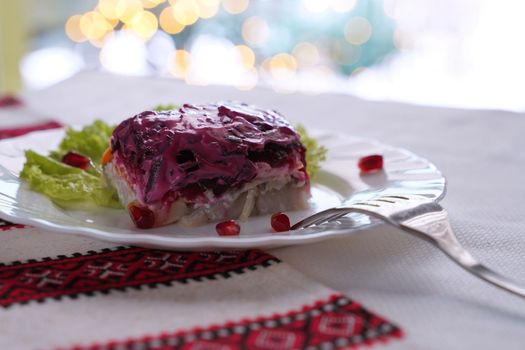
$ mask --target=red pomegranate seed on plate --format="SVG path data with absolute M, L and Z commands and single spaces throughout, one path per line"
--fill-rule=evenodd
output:
M 3 96 L 0 96 L 0 108 L 5 107 L 15 107 L 20 106 L 24 103 L 22 101 L 15 96 L 11 95 L 7 95 Z
M 130 203 L 128 206 L 128 211 L 132 220 L 137 228 L 144 229 L 152 228 L 154 226 L 155 218 L 153 211 L 146 207 L 140 206 L 134 203 Z
M 85 170 L 90 166 L 91 162 L 89 158 L 77 153 L 73 152 L 70 151 L 63 156 L 62 161 L 64 163 L 73 167 L 79 168 Z
M 290 221 L 289 217 L 285 214 L 281 212 L 276 212 L 278 213 L 274 213 L 271 217 L 271 223 L 272 229 L 276 232 L 280 232 L 289 231 L 291 226 L 290 225 Z
M 358 166 L 362 173 L 371 173 L 379 171 L 383 169 L 383 155 L 379 155 L 375 154 L 377 155 L 371 155 L 360 158 L 358 162 Z
M 217 233 L 221 236 L 234 236 L 239 235 L 240 231 L 240 227 L 236 221 L 234 220 L 227 220 L 216 225 L 216 229 Z

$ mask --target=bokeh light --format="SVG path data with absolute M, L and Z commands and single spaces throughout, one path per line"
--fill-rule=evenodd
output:
M 186 76 L 189 70 L 190 66 L 191 55 L 188 51 L 179 49 L 173 52 L 171 56 L 168 68 L 169 71 L 174 77 L 182 79 Z
M 220 0 L 196 0 L 199 8 L 199 17 L 205 19 L 210 18 L 216 15 L 219 9 L 220 4 Z
M 401 51 L 407 51 L 413 49 L 414 44 L 413 41 L 408 34 L 398 27 L 394 32 L 393 35 L 393 43 L 396 48 Z
M 185 26 L 177 21 L 174 16 L 173 7 L 169 6 L 164 8 L 161 13 L 159 17 L 160 25 L 162 29 L 166 32 L 170 34 L 177 34 L 184 30 Z
M 249 0 L 222 0 L 222 5 L 223 7 L 228 13 L 233 14 L 239 14 L 243 12 L 248 8 L 249 4 Z
M 252 16 L 245 20 L 242 26 L 242 36 L 245 41 L 249 44 L 255 46 L 260 46 L 264 44 L 267 40 L 270 33 L 270 29 L 268 24 L 265 19 L 258 16 Z
M 297 44 L 293 49 L 292 53 L 295 58 L 299 67 L 309 67 L 315 65 L 319 62 L 320 58 L 320 54 L 318 48 L 313 44 L 309 42 L 301 42 Z
M 90 39 L 89 42 L 91 45 L 97 48 L 102 48 L 104 45 L 105 41 L 107 38 L 111 33 L 109 32 L 107 33 L 103 37 L 96 39 Z
M 65 25 L 65 31 L 67 36 L 73 41 L 78 43 L 83 42 L 87 40 L 87 38 L 82 32 L 80 26 L 80 20 L 82 16 L 80 15 L 73 15 L 75 16 L 70 16 Z
M 108 19 L 118 19 L 117 8 L 120 0 L 99 0 L 97 7 L 97 9 L 102 15 Z
M 87 39 L 92 40 L 97 40 L 103 38 L 108 32 L 112 30 L 112 27 L 103 15 L 97 11 L 90 11 L 81 16 L 79 23 L 80 31 Z
M 136 17 L 140 15 L 143 10 L 142 3 L 138 0 L 118 0 L 115 13 L 116 13 L 118 19 L 124 23 L 128 24 L 134 21 Z
M 147 50 L 144 41 L 134 34 L 129 31 L 119 31 L 110 34 L 105 41 L 99 55 L 100 63 L 104 69 L 114 73 L 133 75 L 143 75 L 148 73 L 147 54 Z
M 147 59 L 154 67 L 160 71 L 164 71 L 167 69 L 170 58 L 171 53 L 175 50 L 175 44 L 170 35 L 162 31 L 157 31 L 155 34 L 147 44 Z
M 337 12 L 343 13 L 351 11 L 355 6 L 357 1 L 358 0 L 331 0 L 331 8 Z
M 329 9 L 330 4 L 328 0 L 303 0 L 302 3 L 303 7 L 308 11 L 314 13 L 322 13 Z
M 323 90 L 321 80 L 334 78 L 339 73 L 350 75 L 355 66 L 367 66 L 369 58 L 360 46 L 370 40 L 372 33 L 372 24 L 363 15 L 362 6 L 356 8 L 357 0 L 295 0 L 279 3 L 279 8 L 297 11 L 282 17 L 277 12 L 259 11 L 271 7 L 255 1 L 242 0 L 97 0 L 93 10 L 84 14 L 71 16 L 65 25 L 65 34 L 76 43 L 86 42 L 100 49 L 100 63 L 104 69 L 114 72 L 142 74 L 150 70 L 182 79 L 189 84 L 229 84 L 243 90 L 251 89 L 261 80 L 277 91 L 287 93 L 297 90 L 316 92 Z M 398 34 L 388 31 L 392 46 L 403 46 Z M 129 63 L 123 63 L 124 55 L 118 49 L 137 56 Z M 385 0 L 385 4 L 374 5 L 382 12 L 396 0 Z M 312 86 L 303 79 L 311 79 L 316 81 Z M 125 49 L 123 45 L 130 45 L 131 49 Z M 378 27 L 378 37 L 383 30 Z M 342 15 L 352 12 L 353 16 Z M 309 21 L 315 21 L 315 26 Z
M 360 45 L 366 43 L 370 38 L 372 34 L 372 27 L 370 23 L 366 18 L 362 17 L 352 17 L 346 24 L 344 28 L 344 32 L 345 38 L 349 43 L 356 45 Z
M 248 69 L 254 68 L 253 67 L 255 63 L 255 54 L 251 48 L 245 45 L 239 45 L 235 47 L 235 49 L 240 57 L 244 67 Z
M 269 63 L 269 70 L 273 77 L 278 79 L 285 78 L 289 77 L 289 75 L 294 74 L 297 69 L 297 63 L 295 59 L 292 55 L 285 53 L 279 53 L 272 57 Z
M 140 37 L 145 40 L 151 38 L 155 33 L 157 31 L 158 25 L 157 17 L 153 13 L 149 11 L 142 11 L 139 15 L 135 17 L 133 21 L 129 24 L 128 28 L 130 29 Z
M 330 58 L 334 61 L 342 65 L 352 65 L 358 62 L 361 55 L 362 50 L 360 46 L 356 45 L 350 44 L 344 41 L 334 41 L 330 48 Z
M 176 20 L 181 24 L 188 26 L 194 24 L 199 18 L 200 13 L 199 11 L 199 7 L 194 0 L 177 0 L 172 6 L 173 15 Z
M 397 0 L 383 0 L 383 9 L 385 14 L 390 17 L 395 19 L 397 15 L 396 13 L 397 11 Z
M 164 0 L 141 0 L 143 7 L 149 9 L 154 8 L 161 4 L 162 3 L 166 1 Z
M 25 57 L 21 62 L 21 71 L 24 78 L 29 84 L 28 88 L 39 89 L 54 84 L 73 75 L 84 68 L 85 63 L 78 52 L 74 52 L 62 47 L 49 47 L 34 51 Z

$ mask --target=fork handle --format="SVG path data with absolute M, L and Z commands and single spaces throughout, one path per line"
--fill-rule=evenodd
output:
M 400 227 L 429 242 L 435 245 L 451 259 L 464 269 L 476 276 L 502 289 L 524 298 L 525 298 L 525 288 L 512 280 L 494 271 L 480 263 L 460 244 L 453 232 L 444 210 L 441 213 L 435 212 L 434 218 L 429 220 L 408 220 L 399 224 Z M 433 220 L 438 216 L 442 215 L 442 220 Z
M 476 265 L 468 266 L 460 265 L 478 277 L 500 288 L 508 291 L 517 295 L 525 298 L 525 288 L 519 285 L 515 282 L 504 276 L 503 276 L 496 272 L 479 263 L 474 264 Z
M 444 243 L 436 240 L 436 245 L 451 259 L 466 270 L 476 276 L 494 285 L 495 286 L 525 298 L 525 288 L 519 285 L 512 280 L 492 270 L 479 262 L 465 249 L 457 242 L 453 247 L 449 244 L 442 244 Z

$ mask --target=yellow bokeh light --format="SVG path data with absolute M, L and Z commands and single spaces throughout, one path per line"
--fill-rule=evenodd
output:
M 90 11 L 81 16 L 79 23 L 80 28 L 81 32 L 87 39 L 91 40 L 95 40 L 103 38 L 109 31 L 112 31 L 112 27 L 107 21 L 103 15 L 96 11 Z
M 141 0 L 141 2 L 144 8 L 154 8 L 164 2 L 166 1 L 164 0 Z
M 152 37 L 156 33 L 158 26 L 158 22 L 156 16 L 152 12 L 148 11 L 142 11 L 139 15 L 135 17 L 134 21 L 129 24 L 129 28 L 140 37 L 146 40 Z
M 169 6 L 162 11 L 159 17 L 160 25 L 162 29 L 166 32 L 170 34 L 177 34 L 184 30 L 185 26 L 177 21 L 174 16 L 173 8 Z
M 239 14 L 243 12 L 248 8 L 249 4 L 249 0 L 222 0 L 222 5 L 223 7 L 228 13 L 233 14 Z
M 199 17 L 205 19 L 210 18 L 216 15 L 219 9 L 220 1 L 221 0 L 196 0 L 199 8 Z
M 239 45 L 235 47 L 235 49 L 240 57 L 244 67 L 248 69 L 254 68 L 253 67 L 255 63 L 255 55 L 252 49 L 245 45 Z
M 294 48 L 292 52 L 293 55 L 296 59 L 299 66 L 304 67 L 309 67 L 314 65 L 318 63 L 320 59 L 319 51 L 317 47 L 311 43 L 307 42 L 302 42 L 297 44 Z
M 370 38 L 372 34 L 372 26 L 369 21 L 365 18 L 361 17 L 352 17 L 347 23 L 344 28 L 344 32 L 345 38 L 349 43 L 356 45 L 360 45 L 366 43 Z
M 186 77 L 190 67 L 191 56 L 189 52 L 185 50 L 176 50 L 172 54 L 168 68 L 170 73 L 177 78 L 182 78 Z
M 65 25 L 65 30 L 66 34 L 72 41 L 79 42 L 83 42 L 87 40 L 86 36 L 82 33 L 80 26 L 80 20 L 82 16 L 80 15 L 75 15 L 70 17 L 67 21 Z
M 199 18 L 200 13 L 199 8 L 197 4 L 194 0 L 178 0 L 173 4 L 172 9 L 174 18 L 180 23 L 187 26 L 195 23 Z
M 135 18 L 139 16 L 143 10 L 142 3 L 138 0 L 118 0 L 116 10 L 117 17 L 122 22 L 127 24 L 133 22 Z
M 342 13 L 351 11 L 355 6 L 357 1 L 355 0 L 332 0 L 331 3 L 333 9 L 338 12 Z
M 197 0 L 198 4 L 204 6 L 219 6 L 221 2 L 221 0 Z
M 104 45 L 105 40 L 106 38 L 109 34 L 109 32 L 101 38 L 97 39 L 93 39 L 89 40 L 90 44 L 98 48 L 102 48 Z
M 270 72 L 274 78 L 282 78 L 288 75 L 295 73 L 297 67 L 297 63 L 295 59 L 292 55 L 285 53 L 281 53 L 272 57 L 269 63 L 269 68 Z
M 98 11 L 108 19 L 118 19 L 117 10 L 118 2 L 121 0 L 99 0 L 98 3 L 97 7 Z
M 255 46 L 259 46 L 265 43 L 269 36 L 269 27 L 267 23 L 263 18 L 256 16 L 252 16 L 244 21 L 242 28 L 242 36 L 245 41 L 251 45 Z
M 260 65 L 261 74 L 265 73 L 263 72 L 265 71 L 269 71 L 270 69 L 270 63 L 272 58 L 270 57 L 267 58 L 266 57 Z
M 110 19 L 106 18 L 106 20 L 111 27 L 112 28 L 114 29 L 120 22 L 118 19 Z

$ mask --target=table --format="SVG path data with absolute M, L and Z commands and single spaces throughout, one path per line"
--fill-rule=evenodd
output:
M 263 88 L 247 92 L 228 87 L 206 86 L 189 86 L 171 79 L 118 77 L 96 72 L 85 72 L 46 90 L 25 93 L 24 98 L 32 108 L 66 124 L 84 124 L 98 117 L 115 122 L 159 103 L 186 101 L 203 102 L 225 99 L 239 100 L 278 110 L 294 122 L 301 122 L 309 127 L 336 130 L 371 138 L 406 148 L 433 161 L 448 178 L 448 192 L 442 203 L 448 210 L 459 239 L 479 260 L 525 284 L 525 187 L 521 181 L 525 172 L 525 115 L 491 110 L 465 110 L 406 105 L 388 102 L 372 102 L 345 95 L 330 95 L 278 94 Z M 336 239 L 313 245 L 281 248 L 270 252 L 307 276 L 329 287 L 355 298 L 401 326 L 406 334 L 403 340 L 389 344 L 390 349 L 493 349 L 497 347 L 522 350 L 525 346 L 525 301 L 501 291 L 464 272 L 441 253 L 424 242 L 389 227 L 383 225 L 357 235 Z

